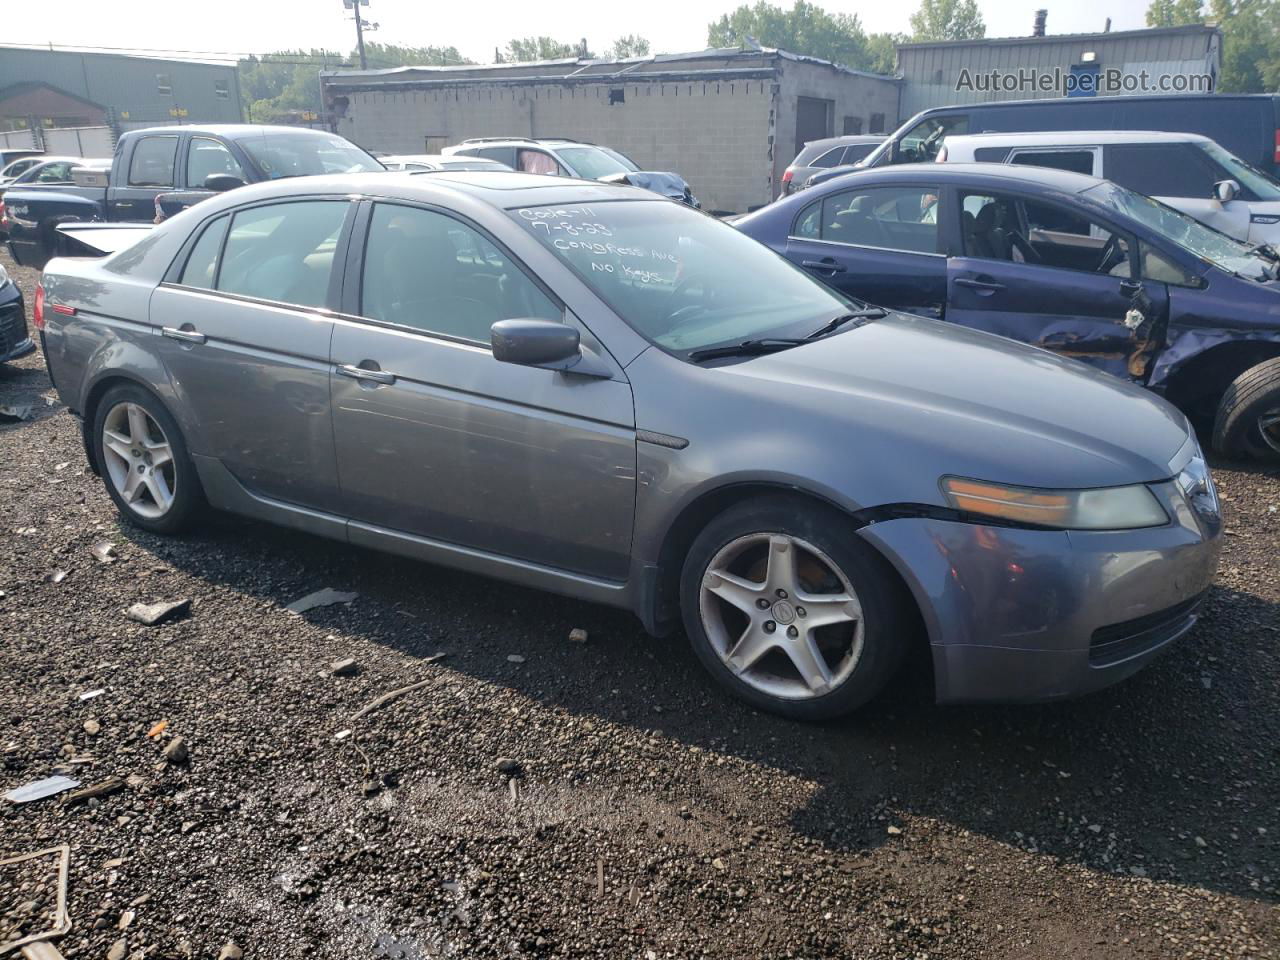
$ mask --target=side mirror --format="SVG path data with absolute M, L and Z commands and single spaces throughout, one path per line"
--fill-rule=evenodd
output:
M 581 357 L 579 332 L 575 327 L 559 322 L 540 319 L 509 319 L 496 322 L 491 326 L 491 345 L 495 360 L 519 365 L 562 370 L 572 367 Z
M 242 178 L 229 174 L 214 173 L 207 175 L 203 183 L 204 188 L 216 192 L 223 192 L 240 187 L 245 186 L 246 182 Z
M 1215 198 L 1222 204 L 1228 203 L 1236 199 L 1240 192 L 1240 185 L 1235 179 L 1225 179 L 1214 184 L 1214 190 Z

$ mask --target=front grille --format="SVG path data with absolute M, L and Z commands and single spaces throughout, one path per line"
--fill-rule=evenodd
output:
M 7 307 L 0 307 L 0 357 L 5 356 L 15 349 L 18 344 L 27 338 L 27 333 L 25 319 L 20 304 L 15 303 Z
M 1207 594 L 1207 590 L 1170 608 L 1127 621 L 1102 627 L 1096 630 L 1091 638 L 1089 660 L 1091 665 L 1102 666 L 1116 663 L 1160 646 L 1192 625 Z

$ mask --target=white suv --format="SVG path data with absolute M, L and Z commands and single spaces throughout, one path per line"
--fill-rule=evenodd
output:
M 1205 136 L 1181 133 L 1109 131 L 1074 132 L 994 133 L 947 136 L 935 158 L 941 162 L 992 162 L 1051 167 L 1108 179 L 1134 191 L 1151 196 L 1231 236 L 1247 242 L 1280 245 L 1280 184 Z

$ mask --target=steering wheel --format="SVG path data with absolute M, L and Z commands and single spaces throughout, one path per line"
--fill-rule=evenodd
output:
M 1112 234 L 1103 247 L 1100 259 L 1095 272 L 1106 274 L 1124 259 L 1124 254 L 1120 247 L 1120 239 L 1118 235 Z

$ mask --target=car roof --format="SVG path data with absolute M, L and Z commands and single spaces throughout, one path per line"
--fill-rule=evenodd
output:
M 487 158 L 466 156 L 434 154 L 405 154 L 403 155 L 387 155 L 376 158 L 382 161 L 399 162 L 454 163 L 472 163 L 501 165 L 499 161 L 495 161 Z
M 1065 131 L 1020 133 L 990 132 L 950 135 L 945 138 L 946 142 L 954 144 L 969 141 L 983 145 L 1038 146 L 1073 146 L 1141 143 L 1209 142 L 1210 138 L 1196 134 L 1186 133 L 1136 130 L 1132 131 Z
M 830 146 L 864 144 L 877 144 L 882 142 L 887 138 L 883 135 L 845 135 L 823 138 L 807 141 L 804 145 L 804 149 L 815 148 L 822 148 Z
M 426 172 L 370 171 L 361 173 L 284 178 L 241 187 L 205 201 L 192 209 L 213 213 L 248 202 L 311 195 L 363 196 L 390 199 L 441 201 L 449 197 L 468 198 L 499 209 L 509 209 L 527 206 L 586 204 L 620 200 L 672 202 L 650 191 L 637 187 L 570 178 L 502 171 L 444 171 Z
M 231 140 L 241 139 L 268 134 L 312 134 L 333 138 L 339 136 L 324 130 L 316 130 L 306 127 L 283 125 L 235 124 L 210 124 L 144 128 L 127 131 L 133 134 L 165 134 L 176 135 L 182 133 L 219 136 Z
M 813 189 L 826 190 L 838 182 L 857 182 L 852 178 L 860 178 L 879 183 L 918 183 L 923 181 L 941 184 L 960 182 L 972 185 L 997 187 L 1002 184 L 1037 187 L 1073 193 L 1078 193 L 1105 182 L 1101 179 L 1083 174 L 1043 167 L 990 163 L 947 162 L 906 164 L 874 168 L 856 168 L 844 177 L 836 177 Z

